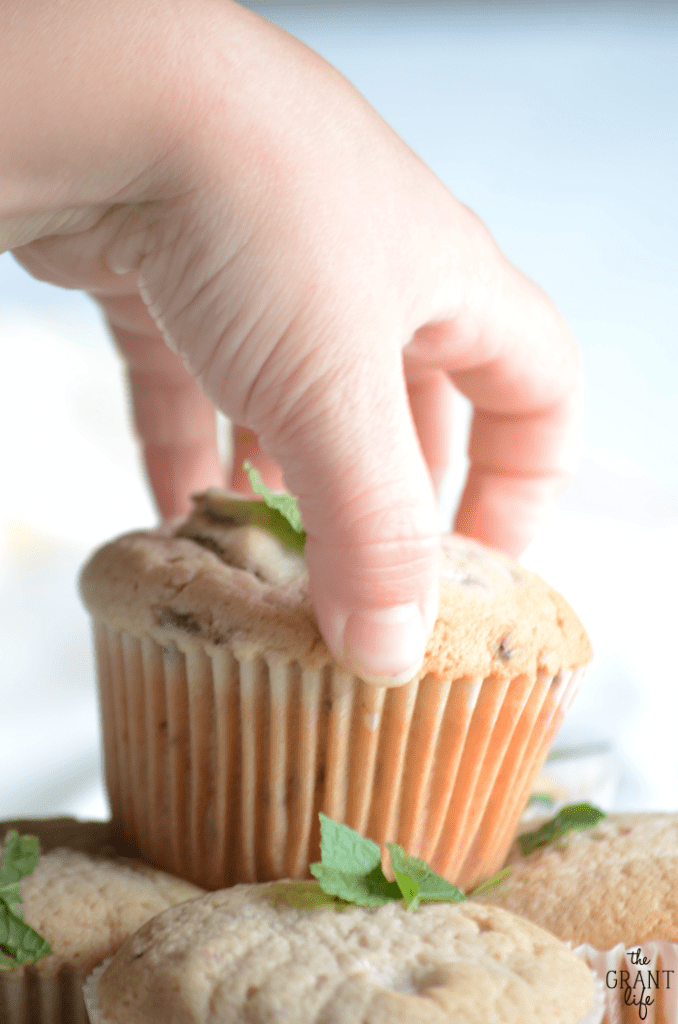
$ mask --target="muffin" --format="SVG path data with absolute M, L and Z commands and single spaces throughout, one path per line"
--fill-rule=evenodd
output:
M 202 889 L 117 853 L 115 833 L 108 822 L 78 822 L 71 818 L 0 822 L 0 842 L 11 829 L 40 837 L 42 852 L 36 869 L 19 882 L 25 921 L 49 941 L 53 953 L 34 964 L 0 971 L 0 1023 L 5 1024 L 85 1024 L 87 1017 L 82 995 L 82 980 L 104 957 L 112 955 L 132 933 L 152 916 L 173 905 L 202 894 Z
M 593 828 L 571 833 L 566 841 L 542 848 L 522 857 L 517 844 L 507 861 L 512 870 L 507 878 L 477 898 L 521 915 L 575 946 L 587 944 L 601 950 L 609 950 L 621 943 L 627 946 L 657 940 L 678 943 L 678 814 L 668 813 L 611 814 Z
M 208 894 L 182 907 L 172 908 L 141 928 L 122 948 L 98 978 L 98 1008 L 101 1024 L 268 1024 L 343 1024 L 360 1021 L 371 1024 L 399 1021 L 426 1024 L 574 1024 L 595 1019 L 596 992 L 590 970 L 566 946 L 537 927 L 502 910 L 469 902 L 427 904 L 411 912 L 399 900 L 377 908 L 347 906 L 341 910 L 323 906 L 301 909 L 289 903 L 283 883 L 244 885 Z
M 212 491 L 197 497 L 189 518 L 123 536 L 97 551 L 82 571 L 81 595 L 93 618 L 104 737 L 106 781 L 115 824 L 145 859 L 208 888 L 272 879 L 304 877 L 319 848 L 318 810 L 379 842 L 392 839 L 466 890 L 493 874 L 503 862 L 532 785 L 590 657 L 589 639 L 562 596 L 507 556 L 458 535 L 445 536 L 439 613 L 419 675 L 406 685 L 388 688 L 351 676 L 332 660 L 313 613 L 303 552 L 246 519 L 254 516 L 240 509 L 259 504 Z

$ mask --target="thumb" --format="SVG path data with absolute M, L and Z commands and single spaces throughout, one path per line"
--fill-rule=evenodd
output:
M 347 360 L 345 354 L 335 372 L 322 374 L 327 385 L 318 384 L 318 375 L 294 414 L 272 431 L 267 424 L 256 425 L 265 448 L 284 469 L 286 485 L 298 498 L 307 535 L 306 553 L 311 593 L 320 629 L 335 659 L 353 673 L 378 685 L 399 685 L 412 679 L 421 667 L 427 641 L 437 617 L 440 544 L 434 493 L 410 412 L 400 350 L 394 351 L 392 360 L 376 359 L 366 344 L 358 359 Z

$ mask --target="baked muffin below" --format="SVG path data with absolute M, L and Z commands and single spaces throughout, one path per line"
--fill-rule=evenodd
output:
M 351 676 L 334 663 L 318 629 L 310 597 L 304 557 L 259 526 L 237 524 L 243 499 L 210 492 L 199 497 L 190 518 L 121 537 L 96 552 L 82 571 L 81 594 L 94 620 L 108 790 L 115 823 L 146 859 L 211 889 L 239 882 L 304 876 L 319 850 L 318 810 L 379 842 L 392 839 L 466 890 L 494 873 L 502 863 L 531 788 L 592 652 L 582 625 L 559 593 L 508 557 L 455 534 L 444 537 L 439 613 L 419 675 L 407 684 L 389 688 Z
M 655 940 L 678 942 L 678 814 L 672 813 L 611 813 L 594 828 L 572 832 L 566 840 L 522 856 L 516 843 L 506 863 L 512 868 L 509 876 L 477 899 L 522 915 L 572 945 L 588 944 L 600 950 L 608 950 L 620 943 L 627 945 Z
M 284 898 L 289 882 L 254 886 L 244 885 L 206 895 L 182 907 L 172 908 L 141 928 L 116 955 L 98 980 L 99 1009 L 105 1024 L 321 1024 L 393 1024 L 565 1024 L 580 1024 L 594 1009 L 596 997 L 592 975 L 582 960 L 545 931 L 500 909 L 469 902 L 428 904 L 409 912 L 399 900 L 378 908 L 361 907 L 297 909 Z
M 130 935 L 151 917 L 173 905 L 202 894 L 202 889 L 140 862 L 119 855 L 120 844 L 109 822 L 78 822 L 73 819 L 61 818 L 0 822 L 0 843 L 10 829 L 40 837 L 42 852 L 36 869 L 19 882 L 25 921 L 49 941 L 53 953 L 33 965 L 0 971 L 0 1023 L 5 1024 L 78 1024 L 87 1020 L 82 995 L 82 981 L 97 963 L 114 953 Z

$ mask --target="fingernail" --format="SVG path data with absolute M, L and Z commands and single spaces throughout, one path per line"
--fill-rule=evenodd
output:
M 413 603 L 393 607 L 366 609 L 351 614 L 347 617 L 344 633 L 344 662 L 361 678 L 376 685 L 392 686 L 403 685 L 414 678 L 422 666 L 428 634 L 418 604 Z

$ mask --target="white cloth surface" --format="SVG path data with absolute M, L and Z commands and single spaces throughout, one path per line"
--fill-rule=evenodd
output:
M 676 238 L 678 7 L 671 5 L 506 3 L 402 3 L 249 5 L 299 36 L 339 67 L 457 195 L 484 218 L 506 253 L 553 297 L 579 335 L 588 382 L 584 456 L 579 473 L 555 514 L 523 559 L 566 595 L 590 631 L 596 658 L 556 744 L 564 748 L 586 744 L 605 748 L 607 778 L 594 781 L 603 802 L 622 808 L 678 808 L 678 672 L 674 653 L 678 604 L 678 379 Z M 74 589 L 78 568 L 93 546 L 120 532 L 155 521 L 128 424 L 119 364 L 97 313 L 86 297 L 34 282 L 7 255 L 0 257 L 0 340 L 4 384 L 0 415 L 0 817 L 54 813 L 106 817 L 89 626 Z M 448 516 L 463 473 L 463 434 L 457 437 L 459 458 L 448 483 L 444 514 Z

